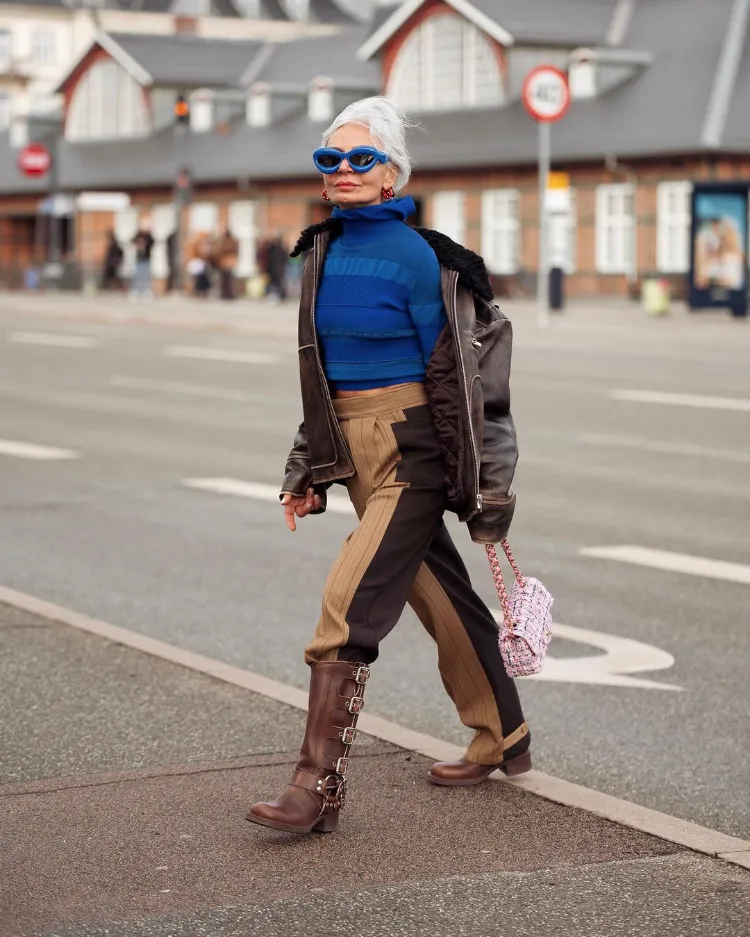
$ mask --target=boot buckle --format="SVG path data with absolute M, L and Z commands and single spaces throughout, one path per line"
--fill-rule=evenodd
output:
M 319 792 L 323 794 L 324 800 L 324 806 L 334 809 L 337 809 L 344 805 L 346 790 L 346 777 L 331 774 L 324 778 Z
M 354 679 L 357 684 L 362 685 L 366 684 L 369 679 L 370 675 L 370 670 L 369 666 L 363 666 L 358 667 L 354 674 Z
M 341 775 L 345 775 L 348 769 L 348 757 L 340 757 L 334 762 L 333 769 L 336 773 Z
M 360 696 L 355 696 L 350 698 L 347 704 L 347 709 L 350 714 L 359 714 L 363 708 L 364 704 L 364 699 Z
M 354 727 L 345 727 L 340 734 L 340 737 L 344 745 L 352 745 L 356 738 L 356 731 Z

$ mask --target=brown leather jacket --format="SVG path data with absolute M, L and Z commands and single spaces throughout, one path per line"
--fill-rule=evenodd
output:
M 509 382 L 512 340 L 512 324 L 492 302 L 493 294 L 482 258 L 436 231 L 417 229 L 433 248 L 441 265 L 441 285 L 448 322 L 441 334 L 426 369 L 425 386 L 445 462 L 448 507 L 467 523 L 473 541 L 492 544 L 507 536 L 516 500 L 511 486 L 518 455 L 515 429 L 510 410 Z M 324 373 L 315 327 L 315 300 L 330 236 L 338 230 L 335 220 L 330 219 L 303 232 L 294 253 L 310 250 L 303 272 L 299 322 L 299 359 L 304 421 L 299 428 L 287 462 L 282 492 L 300 496 L 311 486 L 321 496 L 324 512 L 326 489 L 332 484 L 355 474 L 352 459 L 334 413 L 330 390 Z

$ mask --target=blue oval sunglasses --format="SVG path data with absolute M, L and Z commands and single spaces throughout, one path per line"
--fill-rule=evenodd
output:
M 347 152 L 343 152 L 334 148 L 324 147 L 316 149 L 313 154 L 313 160 L 317 169 L 324 174 L 332 174 L 338 171 L 345 158 L 352 170 L 357 173 L 365 173 L 369 171 L 378 163 L 389 163 L 389 156 L 373 147 L 367 146 L 358 146 Z

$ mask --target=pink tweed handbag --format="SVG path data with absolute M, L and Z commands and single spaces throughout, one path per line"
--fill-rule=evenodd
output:
M 552 622 L 551 609 L 554 598 L 539 580 L 522 576 L 506 539 L 500 544 L 514 573 L 515 581 L 512 593 L 508 596 L 495 547 L 491 543 L 485 546 L 504 617 L 499 633 L 499 647 L 507 674 L 512 678 L 537 674 L 542 668 L 552 634 Z

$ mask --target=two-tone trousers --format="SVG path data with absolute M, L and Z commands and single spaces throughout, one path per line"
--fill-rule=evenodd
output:
M 333 400 L 336 414 L 354 461 L 356 474 L 347 481 L 348 492 L 359 519 L 359 525 L 347 538 L 326 582 L 321 617 L 305 656 L 307 662 L 347 660 L 371 663 L 377 658 L 380 641 L 395 627 L 408 601 L 437 645 L 439 672 L 464 724 L 476 731 L 465 757 L 478 764 L 498 764 L 527 750 L 530 739 L 514 682 L 507 676 L 499 653 L 496 624 L 489 610 L 473 590 L 469 575 L 444 523 L 447 490 L 443 460 L 424 388 L 419 384 L 408 384 L 375 394 Z

